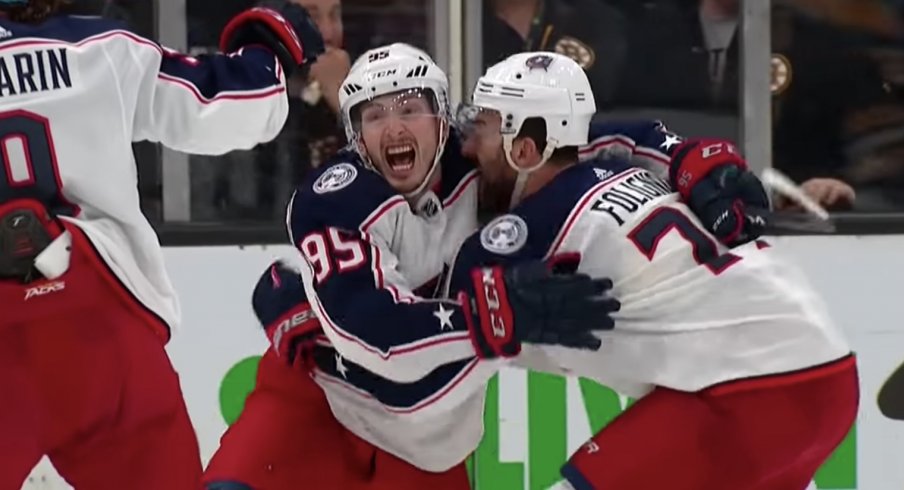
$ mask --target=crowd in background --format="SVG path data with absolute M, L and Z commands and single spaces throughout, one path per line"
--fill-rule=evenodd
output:
M 873 212 L 904 211 L 904 0 L 772 0 L 772 65 L 762 67 L 772 75 L 773 163 L 830 209 Z M 552 50 L 570 56 L 584 67 L 593 83 L 601 118 L 660 118 L 679 134 L 738 138 L 741 114 L 739 91 L 741 30 L 738 0 L 485 0 L 483 16 L 483 62 L 486 67 L 510 54 L 525 50 Z M 397 40 L 430 50 L 430 0 L 293 0 L 309 9 L 323 33 L 329 50 L 308 72 L 290 81 L 291 112 L 285 128 L 275 141 L 245 152 L 236 152 L 220 157 L 190 157 L 191 220 L 214 222 L 260 221 L 277 222 L 284 218 L 284 204 L 296 182 L 346 144 L 337 111 L 338 88 L 355 58 L 369 47 Z M 215 49 L 217 34 L 230 16 L 251 5 L 267 5 L 267 0 L 186 0 L 189 48 L 195 55 Z M 94 0 L 104 15 L 125 19 L 136 31 L 151 37 L 154 19 L 145 2 Z M 140 173 L 145 205 L 154 219 L 161 195 L 157 149 L 154 145 L 139 146 L 139 161 L 151 162 Z

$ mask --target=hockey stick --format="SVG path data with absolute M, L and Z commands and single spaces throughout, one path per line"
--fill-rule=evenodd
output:
M 835 224 L 830 215 L 823 207 L 805 193 L 800 187 L 784 174 L 772 168 L 766 168 L 761 175 L 761 181 L 766 188 L 784 196 L 803 207 L 804 213 L 773 212 L 769 217 L 770 224 L 776 228 L 801 231 L 831 233 L 836 230 Z

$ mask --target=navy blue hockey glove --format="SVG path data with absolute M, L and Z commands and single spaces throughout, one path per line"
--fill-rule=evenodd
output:
M 243 47 L 253 45 L 262 45 L 273 50 L 288 78 L 297 67 L 313 62 L 325 49 L 323 39 L 315 24 L 305 9 L 297 4 L 287 1 L 281 1 L 276 8 L 257 7 L 242 12 L 228 22 L 220 37 L 220 51 L 230 53 Z
M 604 295 L 613 286 L 609 279 L 592 279 L 587 275 L 561 271 L 541 262 L 528 262 L 507 268 L 499 267 L 476 268 L 471 272 L 475 290 L 473 298 L 463 292 L 458 296 L 466 312 L 471 338 L 480 358 L 511 357 L 519 354 L 522 343 L 551 344 L 583 349 L 598 350 L 602 342 L 591 332 L 612 329 L 615 321 L 609 316 L 620 309 L 618 301 Z
M 732 143 L 722 140 L 697 140 L 685 141 L 674 153 L 670 165 L 670 179 L 673 187 L 712 234 L 729 247 L 740 245 L 756 239 L 765 232 L 770 206 L 766 191 L 759 179 L 747 169 L 747 164 Z
M 297 271 L 282 261 L 276 261 L 265 270 L 254 289 L 252 303 L 255 314 L 263 327 L 274 351 L 289 365 L 294 365 L 302 356 L 303 351 L 310 346 L 314 338 L 321 330 L 320 323 L 307 300 L 301 276 Z

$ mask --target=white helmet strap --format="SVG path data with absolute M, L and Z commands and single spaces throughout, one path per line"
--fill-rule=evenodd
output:
M 519 204 L 531 174 L 547 163 L 558 146 L 558 141 L 554 138 L 547 138 L 546 145 L 538 163 L 530 167 L 524 168 L 518 166 L 513 160 L 512 153 L 513 145 L 516 135 L 510 134 L 503 135 L 503 148 L 505 157 L 508 164 L 511 168 L 517 172 L 517 176 L 515 182 L 511 195 L 509 209 L 512 209 Z
M 403 197 L 410 198 L 416 197 L 424 191 L 429 184 L 438 167 L 444 151 L 448 134 L 447 129 L 447 120 L 445 117 L 439 116 L 437 146 L 433 160 L 429 169 L 420 184 L 412 191 L 405 193 Z

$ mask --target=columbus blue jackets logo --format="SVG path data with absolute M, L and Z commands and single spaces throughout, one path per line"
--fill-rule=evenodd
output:
M 354 181 L 357 175 L 357 170 L 354 165 L 347 163 L 340 163 L 329 168 L 317 179 L 313 185 L 313 189 L 315 193 L 320 194 L 337 191 L 346 187 Z
M 480 237 L 482 246 L 487 250 L 494 253 L 504 255 L 512 254 L 523 248 L 527 240 L 528 234 L 528 228 L 526 223 L 521 217 L 514 215 L 504 215 L 494 219 L 482 229 Z
M 542 69 L 547 72 L 549 67 L 552 64 L 553 60 L 552 56 L 544 55 L 536 55 L 529 58 L 525 61 L 525 66 L 530 70 L 538 69 Z

